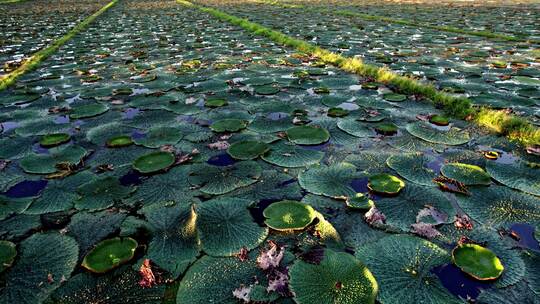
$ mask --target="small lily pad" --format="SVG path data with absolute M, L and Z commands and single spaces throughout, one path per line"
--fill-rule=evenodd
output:
M 121 136 L 116 136 L 111 138 L 107 140 L 106 145 L 107 147 L 112 148 L 119 148 L 129 146 L 133 144 L 133 141 L 131 137 L 126 135 L 119 135 Z
M 395 176 L 387 174 L 378 174 L 370 177 L 369 180 L 368 187 L 371 191 L 382 194 L 394 195 L 398 193 L 405 187 L 405 183 L 402 180 Z
M 391 135 L 396 134 L 398 130 L 398 126 L 393 123 L 380 123 L 375 126 L 375 128 L 376 132 L 383 135 Z
M 247 121 L 239 119 L 223 119 L 216 121 L 210 125 L 210 129 L 211 129 L 216 132 L 220 133 L 225 132 L 236 132 L 241 130 L 247 127 L 248 123 Z
M 502 274 L 504 267 L 499 259 L 491 250 L 475 244 L 461 244 L 453 249 L 452 254 L 453 262 L 464 272 L 479 280 L 493 280 L 498 278 Z
M 366 195 L 362 193 L 358 193 L 353 197 L 349 197 L 346 201 L 347 206 L 352 209 L 368 210 L 372 208 L 375 204 L 373 200 L 372 200 Z
M 83 259 L 82 266 L 92 272 L 97 273 L 104 273 L 132 259 L 135 251 L 138 245 L 137 241 L 131 238 L 122 238 L 116 237 L 116 238 L 105 240 L 97 244 Z
M 155 152 L 144 155 L 136 159 L 133 163 L 133 168 L 138 171 L 142 173 L 151 173 L 159 171 L 167 168 L 173 165 L 175 161 L 175 157 L 173 153 L 160 151 L 161 152 Z
M 240 141 L 242 142 L 237 142 L 233 144 L 228 148 L 227 152 L 232 158 L 243 160 L 247 160 L 254 159 L 265 153 L 270 149 L 269 145 L 263 142 L 255 141 Z
M 14 243 L 7 241 L 0 240 L 0 273 L 11 266 L 17 255 L 16 246 Z
M 272 204 L 265 209 L 263 213 L 264 217 L 266 217 L 265 224 L 275 230 L 283 231 L 292 230 L 300 230 L 305 228 L 313 221 L 316 216 L 316 212 L 310 205 L 295 201 L 286 200 L 278 202 Z
M 383 97 L 385 100 L 393 102 L 402 102 L 406 100 L 407 98 L 407 96 L 402 94 L 390 93 L 386 93 L 388 94 L 384 94 Z
M 299 126 L 291 128 L 286 131 L 287 136 L 291 142 L 298 144 L 305 145 L 315 145 L 323 143 L 329 140 L 330 136 L 329 132 L 325 129 L 321 127 L 315 126 L 306 125 L 304 126 Z
M 279 88 L 271 85 L 264 85 L 260 86 L 256 86 L 254 90 L 256 94 L 261 95 L 272 95 L 276 94 L 281 91 L 280 90 Z
M 327 115 L 331 117 L 343 117 L 348 115 L 349 113 L 350 112 L 346 110 L 341 108 L 335 107 L 329 109 Z
M 65 133 L 55 133 L 51 134 L 45 135 L 41 138 L 40 143 L 40 145 L 47 148 L 56 146 L 60 145 L 69 141 L 71 137 L 69 134 Z
M 212 99 L 207 99 L 205 102 L 205 106 L 211 108 L 215 108 L 224 106 L 228 104 L 227 100 L 223 99 L 214 98 Z
M 440 126 L 448 126 L 449 124 L 449 120 L 447 117 L 440 115 L 433 115 L 429 117 L 429 121 L 433 124 Z

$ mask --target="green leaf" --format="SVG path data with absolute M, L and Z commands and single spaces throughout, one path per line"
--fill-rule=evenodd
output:
M 43 136 L 40 140 L 40 145 L 44 147 L 53 147 L 65 143 L 69 141 L 71 137 L 69 134 L 65 133 L 54 133 L 52 134 L 48 134 Z
M 9 198 L 0 194 L 0 220 L 3 220 L 7 218 L 11 215 L 21 213 L 27 209 L 32 202 L 32 200 L 28 198 Z
M 168 168 L 174 164 L 175 158 L 174 154 L 168 152 L 161 151 L 157 152 L 153 152 L 142 156 L 136 159 L 133 163 L 133 168 L 138 171 L 145 174 L 157 172 Z
M 71 119 L 76 119 L 87 118 L 97 116 L 102 114 L 108 111 L 109 110 L 108 106 L 105 105 L 101 103 L 87 103 L 89 104 L 80 105 L 73 108 L 72 109 L 69 115 Z
M 431 126 L 425 122 L 417 122 L 415 123 L 411 123 L 406 126 L 407 131 L 412 135 L 431 143 L 451 145 L 461 145 L 466 143 L 470 141 L 470 137 L 468 132 L 462 130 L 452 126 L 449 130 L 440 130 L 435 128 Z
M 75 202 L 75 207 L 80 210 L 86 209 L 89 210 L 98 210 L 107 208 L 113 206 L 116 202 L 120 201 L 135 190 L 132 188 L 121 185 L 117 178 L 111 176 L 106 178 L 95 179 L 80 186 L 77 191 L 81 197 Z
M 224 194 L 232 191 L 236 189 L 250 185 L 256 182 L 259 178 L 261 174 L 261 167 L 256 162 L 250 161 L 243 161 L 230 166 L 224 166 L 220 167 L 206 164 L 197 164 L 192 166 L 191 174 L 189 177 L 189 183 L 194 186 L 198 186 L 201 192 L 214 195 Z
M 312 303 L 331 304 L 338 303 L 342 304 L 369 303 L 374 303 L 378 292 L 378 285 L 376 280 L 368 268 L 362 263 L 351 255 L 341 252 L 336 252 L 328 249 L 324 251 L 324 257 L 319 264 L 310 264 L 300 260 L 296 261 L 290 269 L 289 273 L 290 277 L 290 287 L 294 295 L 295 302 L 299 304 L 308 304 Z
M 497 278 L 502 274 L 504 267 L 499 259 L 491 250 L 475 244 L 461 244 L 453 249 L 452 254 L 453 262 L 464 272 L 479 280 L 492 280 Z
M 405 183 L 397 177 L 389 174 L 377 174 L 369 177 L 368 187 L 371 191 L 382 194 L 394 195 L 398 193 L 405 187 Z
M 270 149 L 269 145 L 265 143 L 257 141 L 241 141 L 232 144 L 228 149 L 227 152 L 230 156 L 236 159 L 245 160 L 255 159 L 265 153 Z
M 268 229 L 260 226 L 254 222 L 247 208 L 251 203 L 251 201 L 241 199 L 229 198 L 219 198 L 207 201 L 195 205 L 195 209 L 197 214 L 197 227 L 198 233 L 203 249 L 207 254 L 215 256 L 230 256 L 238 254 L 243 247 L 250 250 L 260 245 L 266 238 L 268 234 Z
M 61 163 L 78 164 L 80 161 L 87 153 L 85 149 L 79 146 L 70 145 L 70 146 L 54 148 L 49 150 L 50 154 L 31 154 L 23 158 L 20 163 L 21 168 L 27 173 L 40 174 L 50 174 L 57 171 L 56 165 Z
M 265 208 L 263 214 L 266 219 L 265 224 L 271 228 L 278 231 L 297 230 L 301 230 L 308 226 L 315 219 L 315 210 L 309 205 L 295 201 L 286 200 L 284 201 L 276 202 Z
M 390 304 L 444 303 L 463 303 L 449 293 L 439 280 L 436 274 L 430 272 L 433 268 L 451 262 L 449 253 L 436 245 L 420 238 L 406 235 L 393 235 L 383 238 L 378 241 L 359 248 L 356 255 L 372 272 L 379 284 L 379 292 L 378 299 L 381 303 Z
M 213 131 L 220 133 L 225 132 L 236 132 L 246 128 L 248 124 L 248 122 L 244 120 L 238 119 L 222 119 L 217 121 L 216 121 L 211 124 L 210 127 Z
M 487 163 L 486 169 L 489 175 L 502 184 L 514 189 L 520 190 L 524 192 L 538 196 L 540 196 L 540 169 L 527 166 L 525 162 L 520 161 L 510 164 L 503 164 L 493 161 Z
M 41 304 L 48 296 L 52 292 L 59 287 L 63 279 L 69 278 L 77 263 L 78 251 L 77 243 L 70 237 L 64 236 L 58 233 L 37 233 L 21 242 L 19 250 L 20 252 L 18 260 L 6 274 L 5 286 L 0 291 L 0 303 Z
M 133 258 L 135 250 L 138 245 L 137 241 L 131 238 L 118 238 L 114 238 L 105 240 L 97 244 L 83 259 L 82 266 L 83 267 L 95 273 L 104 273 L 125 263 Z
M 324 156 L 324 152 L 301 148 L 291 143 L 284 142 L 280 142 L 272 145 L 270 151 L 263 155 L 262 159 L 269 163 L 279 166 L 289 168 L 303 167 L 319 163 Z
M 14 261 L 17 254 L 16 245 L 13 243 L 9 241 L 0 240 L 0 273 L 1 273 L 11 266 Z
M 325 129 L 317 126 L 306 125 L 304 126 L 299 126 L 293 127 L 287 130 L 286 134 L 289 140 L 297 144 L 306 145 L 315 145 L 323 143 L 329 140 L 330 136 L 329 132 Z
M 412 182 L 422 185 L 430 186 L 434 185 L 432 180 L 437 177 L 438 173 L 429 168 L 428 165 L 436 159 L 432 157 L 427 156 L 422 153 L 409 153 L 405 154 L 396 154 L 389 157 L 386 161 L 387 165 L 398 173 L 402 177 Z
M 163 269 L 171 273 L 174 278 L 178 277 L 187 269 L 190 264 L 194 262 L 199 254 L 199 248 L 197 242 L 195 215 L 190 204 L 170 202 L 161 202 L 144 207 L 139 211 L 146 217 L 152 234 L 152 238 L 148 246 L 147 256 L 153 262 Z
M 145 136 L 141 138 L 136 138 L 133 140 L 137 145 L 141 145 L 145 147 L 152 148 L 158 148 L 164 145 L 173 145 L 177 143 L 181 140 L 182 136 L 181 132 L 178 128 L 172 127 L 164 127 L 160 126 L 151 128 Z
M 441 169 L 441 173 L 445 176 L 452 179 L 456 180 L 467 185 L 491 185 L 491 177 L 479 166 L 461 163 L 446 163 Z
M 311 193 L 321 195 L 337 198 L 345 198 L 354 196 L 357 194 L 351 186 L 351 182 L 357 177 L 355 166 L 349 163 L 340 163 L 330 166 L 325 166 L 313 167 L 303 172 L 299 176 L 299 182 L 302 188 Z

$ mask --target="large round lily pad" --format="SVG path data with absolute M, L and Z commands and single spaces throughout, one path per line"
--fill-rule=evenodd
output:
M 69 115 L 71 119 L 76 119 L 87 118 L 97 116 L 106 112 L 110 109 L 105 105 L 101 103 L 91 103 L 87 104 L 73 107 Z
M 133 258 L 135 250 L 138 245 L 137 241 L 131 238 L 121 238 L 117 237 L 111 239 L 105 240 L 97 244 L 83 259 L 82 266 L 92 272 L 99 273 L 103 273 L 117 267 Z
M 302 188 L 314 194 L 322 195 L 337 198 L 345 198 L 355 196 L 356 192 L 351 186 L 352 181 L 357 177 L 355 166 L 349 163 L 341 163 L 330 166 L 313 167 L 303 172 L 299 176 L 299 182 Z
M 319 264 L 311 264 L 300 260 L 296 261 L 289 271 L 290 279 L 290 287 L 294 294 L 295 302 L 299 304 L 309 304 L 313 303 L 330 304 L 340 303 L 346 304 L 367 303 L 365 304 L 375 303 L 379 287 L 377 281 L 371 272 L 363 263 L 347 253 L 337 252 L 327 249 L 322 260 Z
M 121 185 L 120 181 L 116 177 L 110 176 L 105 178 L 94 179 L 84 184 L 77 188 L 80 198 L 75 202 L 75 206 L 77 209 L 98 210 L 107 208 L 113 205 L 127 196 L 133 191 L 133 188 Z
M 257 247 L 265 240 L 268 234 L 268 229 L 260 226 L 254 222 L 247 207 L 251 204 L 251 201 L 242 199 L 232 198 L 219 198 L 200 203 L 195 206 L 195 210 L 197 215 L 197 229 L 202 248 L 207 254 L 215 256 L 231 256 L 237 254 L 244 248 L 249 250 Z
M 172 145 L 176 144 L 182 137 L 182 133 L 178 128 L 170 127 L 164 127 L 160 126 L 151 128 L 145 136 L 140 138 L 136 138 L 133 140 L 137 145 L 141 145 L 145 147 L 152 148 L 159 148 L 159 147 L 167 144 Z
M 427 156 L 421 153 L 407 153 L 405 154 L 395 154 L 389 157 L 386 161 L 387 165 L 398 173 L 402 177 L 412 182 L 423 185 L 433 185 L 433 180 L 439 173 L 428 167 L 435 159 L 432 157 Z
M 535 226 L 540 225 L 540 210 L 538 207 L 538 198 L 533 196 L 516 191 L 503 186 L 497 186 L 493 185 L 489 187 L 475 188 L 472 192 L 472 196 L 458 196 L 459 205 L 471 218 L 485 225 L 497 228 L 508 228 L 515 223 L 526 223 Z
M 456 180 L 466 185 L 487 185 L 491 184 L 491 177 L 479 166 L 462 163 L 449 163 L 444 165 L 441 169 L 441 173 L 445 176 L 452 179 Z
M 283 167 L 290 168 L 303 167 L 319 163 L 324 156 L 324 153 L 316 150 L 304 149 L 292 143 L 286 142 L 280 142 L 272 145 L 270 151 L 262 155 L 262 159 L 269 163 Z
M 145 174 L 152 173 L 166 169 L 173 165 L 175 161 L 175 157 L 173 153 L 160 151 L 158 152 L 153 152 L 142 156 L 136 159 L 133 163 L 133 168 L 138 171 Z
M 57 164 L 77 164 L 85 156 L 87 152 L 83 147 L 70 145 L 65 147 L 57 147 L 49 150 L 49 154 L 31 154 L 25 157 L 21 160 L 20 165 L 25 172 L 36 174 L 50 174 L 58 171 Z
M 65 143 L 69 141 L 71 137 L 69 134 L 65 133 L 55 133 L 51 134 L 45 135 L 40 139 L 40 145 L 47 148 L 57 146 L 61 144 Z
M 466 143 L 470 141 L 469 133 L 458 128 L 452 127 L 447 130 L 443 130 L 437 129 L 424 122 L 417 122 L 415 123 L 411 123 L 406 126 L 407 131 L 412 135 L 431 143 L 451 145 L 461 145 Z
M 405 183 L 397 177 L 389 174 L 377 174 L 369 177 L 368 187 L 371 191 L 382 194 L 393 195 L 397 194 L 405 187 Z
M 229 147 L 227 151 L 229 155 L 236 159 L 244 160 L 248 160 L 257 158 L 265 153 L 270 149 L 269 145 L 263 142 L 255 141 L 241 141 L 233 144 Z
M 278 202 L 272 204 L 265 209 L 263 213 L 264 217 L 266 217 L 265 224 L 275 230 L 285 231 L 290 230 L 301 230 L 308 226 L 314 219 L 316 215 L 314 210 L 310 205 L 295 201 L 286 200 Z
M 407 96 L 405 95 L 394 93 L 386 93 L 388 94 L 384 94 L 383 97 L 385 100 L 393 102 L 402 102 L 406 100 L 407 98 Z
M 225 132 L 236 132 L 246 128 L 248 124 L 248 122 L 244 120 L 238 119 L 222 119 L 217 121 L 216 121 L 211 124 L 210 127 L 213 131 L 220 133 Z
M 452 256 L 453 262 L 464 272 L 479 280 L 492 280 L 497 278 L 502 274 L 504 267 L 498 257 L 490 250 L 479 245 L 473 244 L 461 244 L 453 249 Z
M 329 140 L 330 136 L 329 132 L 325 129 L 321 127 L 315 126 L 306 125 L 302 126 L 293 127 L 287 130 L 286 134 L 289 140 L 297 144 L 306 145 L 315 145 L 323 143 Z
M 225 166 L 221 167 L 205 164 L 198 164 L 193 166 L 189 178 L 189 183 L 198 187 L 201 192 L 214 195 L 224 194 L 232 191 L 236 189 L 250 185 L 256 182 L 261 175 L 262 168 L 256 162 L 250 161 L 243 161 L 230 166 Z
M 121 135 L 117 136 L 114 136 L 108 139 L 106 143 L 106 146 L 110 148 L 119 148 L 129 146 L 133 144 L 134 143 L 131 137 L 126 135 Z
M 486 169 L 490 176 L 499 182 L 507 186 L 533 195 L 540 196 L 540 168 L 534 168 L 530 167 L 524 162 L 520 161 L 510 164 L 503 164 L 491 161 L 486 164 Z
M 377 280 L 379 287 L 378 299 L 381 303 L 390 304 L 403 304 L 436 303 L 455 304 L 463 302 L 453 295 L 442 285 L 437 276 L 432 270 L 435 267 L 447 264 L 451 261 L 449 253 L 433 243 L 417 237 L 406 235 L 392 235 L 381 239 L 376 242 L 365 245 L 359 248 L 356 254 L 357 258 L 369 268 Z

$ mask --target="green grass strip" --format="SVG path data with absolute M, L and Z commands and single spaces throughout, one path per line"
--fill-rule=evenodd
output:
M 27 0 L 0 0 L 0 4 L 10 4 L 22 2 L 29 1 Z
M 540 40 L 529 39 L 521 38 L 505 34 L 501 34 L 488 31 L 483 31 L 471 30 L 448 26 L 440 26 L 427 23 L 394 18 L 377 15 L 366 14 L 357 12 L 350 10 L 339 10 L 322 8 L 308 7 L 297 4 L 285 4 L 277 1 L 261 0 L 256 1 L 265 4 L 279 6 L 285 8 L 289 8 L 306 9 L 319 12 L 351 17 L 356 17 L 371 21 L 379 21 L 398 24 L 412 27 L 433 29 L 434 30 L 447 32 L 482 37 L 492 39 L 519 42 L 525 42 L 535 44 L 540 44 Z
M 13 85 L 20 76 L 36 68 L 43 61 L 58 50 L 63 45 L 77 34 L 84 30 L 98 17 L 110 8 L 116 4 L 120 0 L 113 0 L 96 12 L 79 23 L 66 34 L 55 41 L 50 45 L 34 54 L 15 70 L 0 79 L 0 91 L 2 91 Z
M 360 59 L 346 57 L 321 48 L 305 41 L 290 37 L 282 33 L 245 19 L 239 18 L 216 9 L 199 5 L 183 0 L 175 0 L 179 3 L 189 7 L 196 8 L 211 15 L 220 20 L 240 27 L 257 35 L 266 37 L 279 44 L 294 48 L 299 51 L 318 58 L 326 63 L 338 67 L 347 72 L 374 79 L 379 82 L 395 87 L 400 93 L 420 95 L 432 101 L 436 107 L 441 108 L 449 115 L 455 118 L 472 120 L 478 124 L 526 145 L 540 145 L 540 130 L 525 119 L 501 111 L 484 108 L 479 109 L 473 108 L 471 101 L 467 98 L 455 97 L 436 89 L 433 85 L 420 82 L 411 78 L 399 75 L 387 69 L 363 63 Z

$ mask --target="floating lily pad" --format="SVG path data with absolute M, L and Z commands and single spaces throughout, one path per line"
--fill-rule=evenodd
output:
M 299 176 L 299 182 L 302 188 L 311 193 L 321 195 L 337 198 L 346 198 L 355 196 L 356 192 L 351 186 L 352 181 L 357 177 L 355 166 L 349 163 L 339 163 L 339 164 L 328 166 L 313 167 L 306 171 L 302 172 Z
M 53 133 L 55 134 L 50 134 L 43 136 L 40 140 L 40 145 L 47 148 L 57 146 L 61 144 L 65 143 L 69 141 L 71 137 L 69 134 L 65 133 Z
M 244 120 L 238 119 L 223 119 L 216 121 L 210 125 L 210 129 L 211 129 L 216 132 L 222 133 L 223 132 L 236 132 L 246 128 L 248 124 L 248 122 Z
M 142 156 L 136 159 L 133 163 L 133 168 L 138 171 L 145 174 L 152 173 L 166 169 L 173 165 L 175 161 L 175 157 L 173 153 L 160 151 L 161 152 L 153 152 Z
M 412 135 L 431 143 L 443 144 L 450 145 L 461 145 L 466 143 L 470 141 L 469 133 L 458 128 L 452 127 L 447 130 L 440 130 L 436 129 L 428 124 L 424 122 L 417 122 L 415 123 L 411 123 L 406 126 L 407 131 Z
M 143 207 L 140 212 L 145 215 L 148 222 L 149 229 L 152 233 L 152 238 L 148 246 L 147 254 L 149 259 L 163 269 L 168 271 L 175 278 L 181 275 L 196 258 L 199 254 L 199 246 L 197 242 L 196 231 L 196 216 L 192 209 L 191 205 L 185 202 L 178 203 L 166 201 Z
M 101 103 L 92 103 L 88 104 L 77 106 L 73 108 L 72 109 L 69 116 L 72 119 L 79 119 L 92 117 L 100 115 L 108 111 L 109 109 L 107 106 Z
M 441 169 L 441 173 L 445 176 L 452 179 L 456 180 L 466 185 L 491 185 L 491 179 L 490 175 L 485 172 L 482 168 L 475 165 L 466 164 L 462 163 L 449 163 L 444 165 Z
M 430 186 L 434 184 L 432 180 L 438 176 L 438 172 L 434 172 L 434 170 L 429 168 L 429 166 L 435 159 L 422 153 L 406 153 L 404 154 L 396 154 L 389 157 L 386 161 L 388 166 L 396 171 L 399 175 L 408 180 L 417 184 Z
M 365 124 L 354 119 L 345 119 L 338 121 L 337 125 L 339 129 L 340 129 L 347 133 L 357 137 L 368 137 L 374 135 L 372 130 L 369 129 L 366 124 Z
M 220 257 L 203 256 L 191 267 L 188 270 L 181 281 L 179 286 L 176 299 L 177 303 L 184 303 L 201 304 L 216 303 L 231 304 L 238 303 L 238 299 L 233 296 L 233 291 L 242 286 L 249 286 L 255 283 L 255 276 L 262 277 L 263 275 L 258 269 L 254 260 L 241 261 L 236 257 Z
M 0 194 L 0 220 L 4 220 L 13 214 L 21 213 L 27 209 L 32 202 L 32 198 L 10 198 Z
M 215 98 L 211 98 L 213 99 L 208 99 L 205 101 L 205 105 L 206 107 L 215 108 L 224 106 L 228 104 L 227 100 L 223 99 Z
M 32 304 L 41 303 L 57 288 L 63 283 L 62 279 L 68 279 L 76 266 L 78 254 L 78 249 L 76 241 L 72 238 L 58 233 L 37 233 L 22 241 L 19 247 L 18 259 L 14 264 L 5 274 L 5 283 L 0 293 L 0 303 L 9 303 Z
M 131 193 L 133 189 L 129 187 L 121 185 L 119 181 L 116 177 L 109 176 L 104 178 L 96 179 L 90 181 L 80 186 L 77 191 L 81 197 L 75 202 L 75 207 L 80 210 L 84 209 L 91 210 L 98 210 L 107 208 L 114 205 L 115 203 L 120 201 Z
M 152 148 L 158 148 L 164 145 L 173 145 L 179 142 L 182 137 L 182 133 L 178 128 L 170 127 L 152 127 L 144 137 L 140 138 L 136 138 L 133 140 L 137 145 L 141 145 L 145 147 Z
M 495 228 L 503 228 L 507 229 L 515 223 L 526 223 L 535 226 L 540 225 L 540 211 L 538 207 L 538 200 L 536 197 L 513 190 L 503 186 L 498 186 L 492 185 L 489 187 L 475 188 L 471 196 L 467 197 L 463 196 L 458 196 L 459 205 L 471 218 L 487 226 L 491 226 Z
M 297 144 L 306 145 L 315 145 L 323 143 L 329 140 L 330 136 L 329 132 L 325 129 L 321 127 L 305 125 L 306 126 L 301 126 L 293 127 L 287 130 L 286 134 L 289 140 Z
M 504 267 L 498 257 L 490 250 L 481 246 L 474 244 L 461 244 L 453 249 L 452 254 L 453 262 L 464 272 L 479 280 L 492 280 L 498 278 L 502 274 Z
M 268 234 L 268 229 L 260 226 L 254 222 L 247 207 L 251 204 L 252 201 L 234 198 L 219 198 L 196 204 L 195 208 L 197 215 L 197 225 L 198 235 L 203 249 L 207 254 L 215 256 L 230 256 L 238 254 L 243 248 L 250 250 L 260 245 L 266 238 Z
M 250 185 L 256 182 L 261 175 L 261 168 L 256 162 L 250 161 L 243 161 L 230 166 L 225 166 L 221 167 L 204 164 L 198 164 L 193 166 L 189 178 L 189 183 L 198 187 L 201 192 L 214 195 L 224 194 L 232 191 L 236 189 Z
M 385 100 L 393 102 L 402 102 L 406 100 L 407 98 L 407 96 L 405 95 L 393 93 L 386 93 L 388 94 L 384 94 L 383 97 Z
M 449 120 L 447 117 L 439 115 L 433 115 L 429 117 L 429 121 L 433 124 L 440 126 L 445 126 L 449 125 Z
M 435 244 L 417 237 L 405 235 L 393 235 L 381 239 L 376 242 L 360 247 L 356 254 L 357 258 L 369 268 L 377 280 L 379 287 L 378 299 L 381 303 L 396 304 L 439 303 L 453 304 L 462 303 L 460 299 L 456 298 L 442 285 L 437 276 L 432 270 L 435 267 L 447 264 L 451 261 L 449 253 Z
M 270 148 L 268 144 L 262 142 L 256 141 L 241 141 L 233 144 L 229 147 L 227 151 L 230 156 L 236 159 L 247 160 L 254 159 L 262 155 L 267 152 Z
M 107 140 L 106 145 L 107 147 L 112 148 L 119 148 L 129 146 L 133 144 L 133 141 L 131 137 L 126 135 L 118 135 L 120 136 L 115 136 Z
M 348 115 L 349 113 L 350 112 L 346 110 L 338 107 L 334 107 L 329 109 L 327 115 L 331 117 L 343 117 Z
M 49 154 L 31 154 L 25 157 L 21 160 L 20 165 L 25 172 L 36 174 L 50 174 L 55 172 L 58 170 L 56 166 L 61 163 L 68 164 L 78 164 L 82 158 L 86 155 L 87 151 L 83 148 L 79 146 L 70 145 L 65 147 L 58 147 L 49 150 Z
M 117 237 L 103 241 L 97 244 L 83 259 L 82 266 L 92 272 L 97 273 L 104 273 L 125 263 L 133 258 L 135 250 L 138 245 L 137 241 L 131 238 L 121 238 Z
M 277 165 L 283 167 L 291 168 L 298 167 L 303 167 L 319 163 L 324 156 L 323 152 L 301 148 L 291 143 L 280 143 L 272 145 L 270 150 L 262 156 L 262 159 L 269 163 Z
M 1 273 L 11 266 L 14 261 L 16 256 L 17 256 L 16 245 L 13 243 L 9 241 L 0 240 L 0 273 Z
M 377 133 L 384 135 L 392 135 L 397 133 L 399 128 L 398 127 L 398 126 L 393 123 L 380 123 L 375 126 L 375 131 L 376 129 Z
M 274 95 L 280 92 L 280 90 L 279 88 L 272 85 L 264 85 L 260 86 L 255 86 L 254 90 L 256 94 L 263 95 Z
M 399 193 L 405 186 L 405 184 L 402 180 L 395 176 L 388 174 L 378 174 L 369 177 L 368 187 L 371 191 L 382 194 L 394 195 Z
M 318 264 L 311 264 L 300 260 L 296 261 L 289 271 L 290 279 L 290 287 L 294 294 L 295 302 L 299 304 L 306 304 L 315 303 L 328 304 L 341 303 L 345 304 L 366 303 L 375 303 L 379 287 L 376 279 L 367 267 L 361 262 L 349 254 L 341 252 L 336 252 L 326 249 L 322 261 Z
M 362 193 L 358 193 L 353 197 L 351 197 L 347 199 L 346 203 L 349 208 L 353 209 L 368 210 L 372 208 L 375 204 L 373 200 L 372 200 L 366 195 Z
M 265 224 L 275 230 L 285 231 L 290 230 L 301 230 L 308 226 L 315 218 L 315 210 L 309 205 L 295 201 L 286 200 L 284 201 L 276 202 L 264 209 L 263 215 L 266 217 Z
M 507 186 L 533 195 L 540 196 L 540 168 L 534 168 L 530 167 L 524 162 L 520 161 L 510 164 L 503 164 L 491 161 L 486 164 L 486 169 L 490 176 L 499 182 Z

